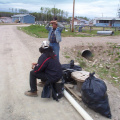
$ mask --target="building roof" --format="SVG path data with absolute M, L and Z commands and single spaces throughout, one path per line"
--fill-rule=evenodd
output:
M 0 17 L 0 19 L 10 19 L 12 17 Z
M 23 17 L 29 15 L 35 17 L 33 15 L 27 14 L 16 14 L 18 15 L 14 15 L 10 17 Z
M 102 17 L 98 18 L 94 18 L 97 20 L 120 20 L 120 18 L 116 17 Z
M 78 20 L 83 21 L 85 21 L 86 23 L 87 20 L 80 18 L 78 18 Z
M 89 22 L 87 20 L 80 18 L 74 18 L 74 20 L 76 20 L 84 22 Z M 72 22 L 72 17 L 71 20 Z

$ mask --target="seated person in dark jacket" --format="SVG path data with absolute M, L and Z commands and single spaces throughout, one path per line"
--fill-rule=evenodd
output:
M 31 68 L 34 70 L 30 71 L 30 89 L 31 87 L 30 91 L 25 92 L 25 95 L 30 96 L 37 96 L 37 88 L 36 84 L 37 82 L 36 80 L 37 78 L 43 80 L 41 81 L 45 82 L 49 84 L 50 83 L 54 83 L 60 80 L 62 76 L 62 70 L 61 65 L 55 55 L 53 51 L 52 47 L 49 46 L 49 42 L 47 41 L 43 41 L 43 42 L 40 48 L 39 49 L 39 50 L 41 54 L 41 56 L 39 58 L 37 63 L 32 63 L 33 67 Z

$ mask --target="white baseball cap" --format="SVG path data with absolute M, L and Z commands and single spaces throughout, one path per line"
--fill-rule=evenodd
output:
M 49 41 L 43 41 L 41 46 L 44 50 L 45 49 L 49 47 Z

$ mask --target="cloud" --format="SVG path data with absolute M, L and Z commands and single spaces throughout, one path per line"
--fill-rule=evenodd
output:
M 102 17 L 103 14 L 103 17 L 116 17 L 117 9 L 119 1 L 113 0 L 83 0 L 79 1 L 75 1 L 75 16 L 85 16 L 91 18 L 98 17 Z M 11 8 L 26 9 L 33 12 L 40 12 L 40 8 L 42 7 L 46 7 L 53 8 L 55 4 L 55 6 L 56 8 L 61 9 L 68 12 L 70 17 L 71 15 L 72 17 L 73 7 L 73 0 L 59 0 L 61 1 L 53 0 L 29 0 L 29 3 L 28 0 L 20 0 L 22 1 L 11 0 L 11 3 L 10 0 L 1 0 L 0 4 L 0 8 L 8 9 Z
M 81 2 L 79 1 L 75 2 L 75 16 L 85 16 L 90 18 L 99 17 L 116 17 L 118 3 L 116 1 L 110 0 L 105 0 L 107 1 L 101 0 L 84 0 L 84 3 L 83 1 Z M 64 4 L 60 4 L 56 6 L 64 10 L 69 12 L 69 16 L 70 14 L 72 17 L 73 8 L 73 4 L 72 2 L 70 3 Z
M 42 4 L 51 5 L 63 3 L 63 4 L 70 3 L 74 0 L 59 0 L 61 1 L 53 0 L 28 0 L 30 1 L 26 0 L 19 0 L 21 1 L 13 0 L 9 1 L 11 0 L 1 0 L 1 3 L 7 4 L 8 3 L 17 3 L 30 4 L 34 4 L 32 5 L 37 4 Z
M 88 4 L 84 3 L 76 4 L 76 9 L 75 7 L 76 14 L 78 14 L 84 16 L 91 16 L 98 17 L 102 17 L 102 14 L 105 18 L 106 16 L 109 17 L 115 17 L 117 12 L 117 3 L 112 1 L 109 1 L 105 0 L 107 1 L 100 0 L 99 1 L 95 1 L 91 2 Z

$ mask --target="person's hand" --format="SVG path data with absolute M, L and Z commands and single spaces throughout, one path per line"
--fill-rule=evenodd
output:
M 34 69 L 34 68 L 37 63 L 32 63 L 32 69 Z
M 32 65 L 36 65 L 38 63 L 32 63 Z
M 53 23 L 57 24 L 57 21 L 51 21 L 50 24 L 55 24 Z

